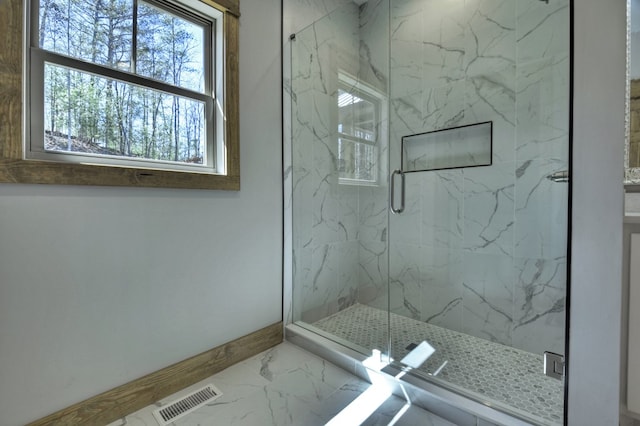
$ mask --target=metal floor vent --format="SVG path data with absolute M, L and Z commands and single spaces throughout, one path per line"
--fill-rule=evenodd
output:
M 216 399 L 222 395 L 221 391 L 211 384 L 199 390 L 193 392 L 170 404 L 160 408 L 152 413 L 161 426 L 167 425 L 199 408 L 207 403 Z

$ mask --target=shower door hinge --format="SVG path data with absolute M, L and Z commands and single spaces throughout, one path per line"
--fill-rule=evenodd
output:
M 544 374 L 555 379 L 562 380 L 564 376 L 565 372 L 565 367 L 564 356 L 562 355 L 550 352 L 544 352 Z

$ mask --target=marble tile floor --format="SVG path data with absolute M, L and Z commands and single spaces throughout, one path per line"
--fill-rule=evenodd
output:
M 360 423 L 349 420 L 338 422 L 335 416 L 373 386 L 344 370 L 288 342 L 284 343 L 229 368 L 139 411 L 114 422 L 107 426 L 154 426 L 159 424 L 152 415 L 154 410 L 210 383 L 222 391 L 224 395 L 170 424 L 177 426 L 307 426 L 324 425 L 333 420 L 332 425 L 354 426 Z M 391 395 L 361 424 L 369 426 L 393 425 L 400 426 L 454 426 L 453 424 L 414 405 L 407 408 L 403 399 Z

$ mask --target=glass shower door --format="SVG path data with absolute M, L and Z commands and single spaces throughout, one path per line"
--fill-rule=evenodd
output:
M 371 354 L 373 350 L 388 353 L 388 142 L 388 0 L 361 4 L 351 1 L 293 36 L 291 42 L 292 157 L 293 319 L 296 323 L 365 354 Z
M 389 297 L 392 358 L 400 360 L 425 340 L 436 350 L 416 372 L 460 393 L 540 424 L 560 424 L 563 418 L 564 382 L 544 375 L 543 353 L 564 354 L 567 275 L 569 113 L 569 1 L 541 2 L 537 0 L 452 2 L 440 0 L 393 0 L 391 5 L 390 72 L 390 167 L 394 172 L 391 208 L 400 212 L 389 216 Z
M 291 41 L 291 126 L 293 322 L 368 355 L 376 348 L 399 362 L 409 353 L 426 349 L 424 341 L 436 350 L 422 365 L 412 364 L 415 373 L 466 396 L 538 424 L 559 425 L 563 417 L 563 381 L 543 375 L 544 351 L 561 356 L 554 368 L 562 373 L 561 357 L 565 351 L 569 130 L 569 0 L 466 0 L 373 0 L 350 2 L 296 34 Z

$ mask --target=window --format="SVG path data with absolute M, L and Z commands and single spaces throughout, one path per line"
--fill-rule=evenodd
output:
M 378 163 L 382 97 L 376 90 L 356 81 L 356 80 L 341 73 L 339 77 L 339 85 L 337 98 L 338 116 L 338 161 L 339 181 L 343 184 L 363 184 L 374 185 L 378 183 L 379 169 Z
M 22 5 L 20 0 L 9 0 L 10 20 L 24 7 L 30 19 L 25 28 L 24 73 L 24 140 L 16 144 L 15 131 L 7 140 L 0 134 L 0 179 L 14 182 L 199 188 L 216 189 L 239 189 L 237 93 L 237 38 L 239 9 L 237 0 L 221 0 L 222 4 L 192 0 L 169 1 L 159 0 L 34 0 Z M 1 25 L 0 34 L 13 41 L 17 38 L 11 25 Z M 7 55 L 0 62 L 15 62 L 15 56 Z
M 222 50 L 216 46 L 216 21 L 222 16 L 217 10 L 205 6 L 200 9 L 214 18 L 208 21 L 205 15 L 178 8 L 136 0 L 89 1 L 85 0 L 41 0 L 39 5 L 37 26 L 34 30 L 30 57 L 31 105 L 30 145 L 26 150 L 27 158 L 57 161 L 79 162 L 224 173 L 224 163 L 217 164 L 214 139 L 216 116 L 213 101 L 218 98 L 213 89 L 216 80 L 221 78 L 221 72 L 215 72 L 212 52 Z

